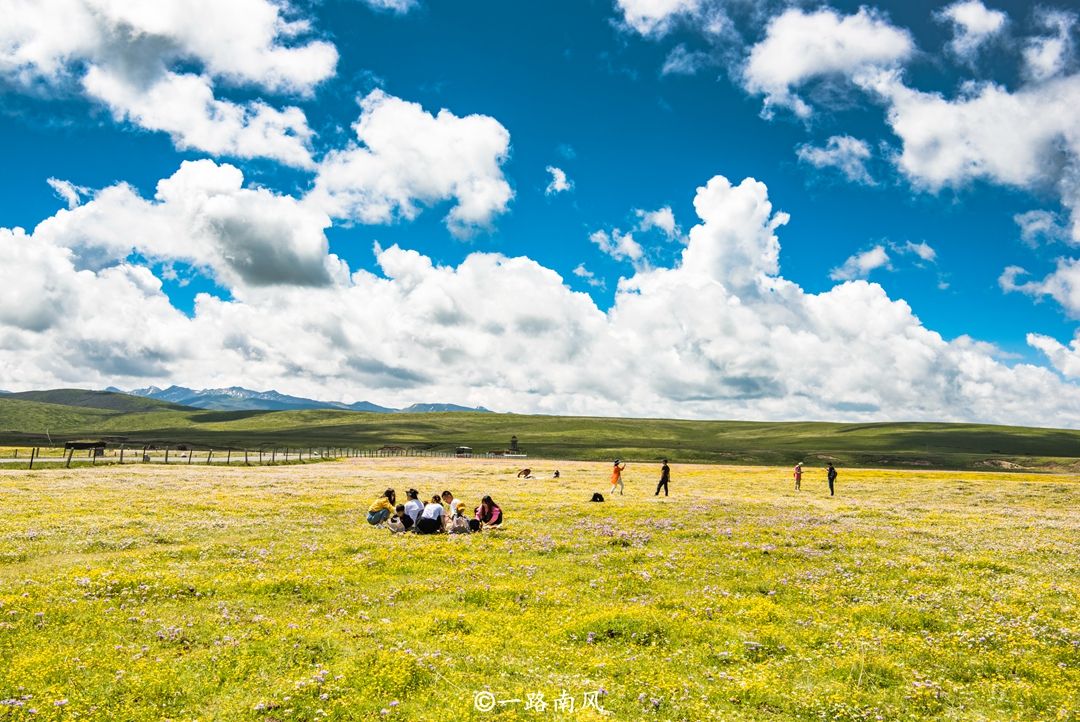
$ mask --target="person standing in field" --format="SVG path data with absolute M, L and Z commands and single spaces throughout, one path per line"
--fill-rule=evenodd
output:
M 838 474 L 832 463 L 829 463 L 827 469 L 827 476 L 830 496 L 834 496 L 834 484 Z
M 797 491 L 801 490 L 802 466 L 801 462 L 795 465 L 793 474 L 794 480 L 795 490 Z
M 667 497 L 668 495 L 668 486 L 670 478 L 670 468 L 668 464 L 668 460 L 664 458 L 661 469 L 661 475 L 654 495 L 657 497 L 662 486 Z
M 387 521 L 395 512 L 396 495 L 394 489 L 386 489 L 380 497 L 370 505 L 367 517 L 368 523 L 373 526 L 377 526 Z
M 615 459 L 613 467 L 611 480 L 612 484 L 609 494 L 613 495 L 617 486 L 619 489 L 619 494 L 623 495 L 624 486 L 621 475 L 622 472 L 625 468 L 625 463 L 621 464 L 620 459 Z

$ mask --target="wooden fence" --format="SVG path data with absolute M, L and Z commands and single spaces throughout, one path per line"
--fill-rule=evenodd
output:
M 153 463 L 173 465 L 236 465 L 257 466 L 328 461 L 344 458 L 377 458 L 400 457 L 435 458 L 496 458 L 519 459 L 526 458 L 526 454 L 474 453 L 393 447 L 370 449 L 346 447 L 266 447 L 251 449 L 235 449 L 193 448 L 189 445 L 121 445 L 84 449 L 46 447 L 16 447 L 10 457 L 0 458 L 0 468 L 20 468 L 25 457 L 26 468 L 31 470 L 38 466 L 62 464 L 64 468 L 69 468 L 74 460 L 81 464 L 84 450 L 90 465 Z M 29 454 L 19 457 L 19 450 L 29 448 Z

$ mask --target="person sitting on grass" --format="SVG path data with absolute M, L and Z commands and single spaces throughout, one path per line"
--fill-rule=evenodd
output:
M 407 492 L 407 500 L 405 504 L 405 512 L 410 518 L 414 525 L 423 511 L 425 505 L 418 497 L 419 492 L 414 488 L 410 488 Z
M 396 495 L 394 489 L 386 489 L 380 497 L 370 505 L 367 517 L 368 523 L 373 526 L 377 526 L 384 523 L 394 514 L 395 510 Z
M 415 526 L 417 533 L 424 534 L 434 534 L 443 532 L 446 518 L 445 511 L 442 505 L 439 495 L 434 495 L 431 500 L 424 508 Z
M 501 508 L 496 504 L 490 496 L 484 496 L 480 505 L 475 512 L 476 519 L 485 527 L 496 527 L 500 526 L 503 519 Z
M 443 490 L 441 497 L 443 502 L 446 506 L 446 510 L 448 515 L 452 516 L 459 502 L 449 490 Z
M 472 532 L 467 518 L 464 516 L 465 508 L 464 503 L 459 502 L 454 511 L 453 516 L 450 521 L 449 526 L 448 533 L 455 534 L 466 534 Z
M 414 521 L 411 516 L 407 513 L 404 505 L 397 505 L 396 510 L 396 518 L 402 527 L 401 531 L 410 531 L 414 526 Z
M 386 526 L 391 533 L 404 533 L 406 530 L 400 516 L 394 515 L 386 522 Z

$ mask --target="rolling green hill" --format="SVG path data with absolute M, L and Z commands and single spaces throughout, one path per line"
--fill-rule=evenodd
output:
M 46 431 L 54 441 L 103 437 L 127 439 L 129 443 L 189 444 L 202 447 L 235 448 L 326 446 L 372 449 L 388 444 L 423 450 L 447 452 L 462 444 L 480 453 L 505 449 L 514 434 L 531 457 L 595 460 L 616 457 L 653 461 L 666 456 L 678 461 L 786 465 L 800 460 L 814 467 L 831 461 L 847 466 L 930 468 L 1080 468 L 1080 431 L 970 424 L 924 423 L 867 423 L 695 421 L 452 413 L 394 415 L 331 410 L 214 412 L 134 399 L 129 409 L 123 399 L 97 399 L 68 391 L 41 393 L 84 403 L 75 405 L 26 400 L 26 395 L 0 396 L 0 443 L 26 445 L 44 442 Z M 113 408 L 95 408 L 85 404 L 87 397 Z
M 122 393 L 76 389 L 56 389 L 52 390 L 22 392 L 8 394 L 4 398 L 70 406 L 102 409 L 123 412 L 147 411 L 161 409 L 183 410 L 189 408 L 181 405 Z

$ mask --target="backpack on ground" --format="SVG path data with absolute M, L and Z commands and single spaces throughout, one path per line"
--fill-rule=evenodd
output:
M 599 492 L 595 492 L 589 502 L 604 502 L 605 500 L 603 495 Z

